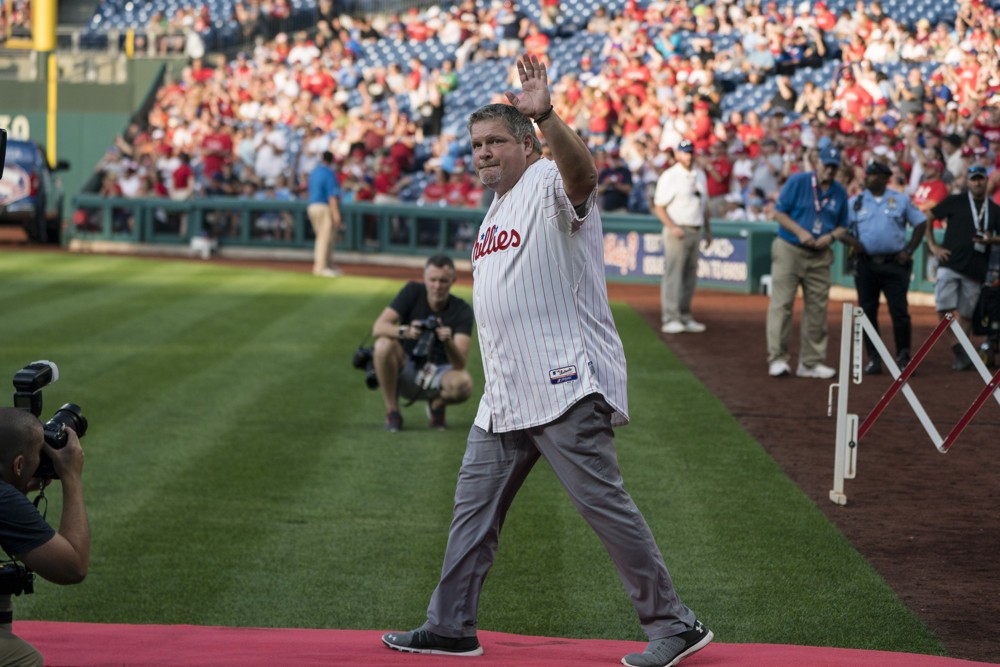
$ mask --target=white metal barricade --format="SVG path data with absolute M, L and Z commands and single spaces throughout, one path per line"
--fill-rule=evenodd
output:
M 861 308 L 844 303 L 838 382 L 830 385 L 828 396 L 828 417 L 833 411 L 833 392 L 837 390 L 837 413 L 834 482 L 830 495 L 831 501 L 845 506 L 844 479 L 854 479 L 857 473 L 858 444 L 895 396 L 902 393 L 939 452 L 946 453 L 992 394 L 1000 405 L 1000 370 L 991 376 L 977 351 L 952 315 L 946 315 L 916 352 L 905 369 L 901 370 Z M 908 383 L 909 378 L 933 346 L 948 329 L 952 331 L 986 384 L 984 388 L 948 434 L 943 439 Z M 863 422 L 859 422 L 858 415 L 847 413 L 850 383 L 861 384 L 863 377 L 863 344 L 865 335 L 871 340 L 883 364 L 895 380 Z

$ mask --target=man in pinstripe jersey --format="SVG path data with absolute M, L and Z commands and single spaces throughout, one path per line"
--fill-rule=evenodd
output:
M 650 643 L 644 652 L 626 655 L 622 662 L 633 667 L 666 667 L 705 647 L 714 637 L 678 597 L 650 529 L 625 489 L 618 467 L 612 427 L 627 424 L 626 367 L 623 349 L 609 308 L 604 277 L 601 220 L 595 203 L 597 171 L 586 143 L 553 111 L 545 68 L 534 56 L 523 56 L 516 65 L 523 89 L 520 96 L 507 92 L 508 104 L 486 105 L 472 114 L 468 123 L 477 174 L 497 194 L 481 226 L 473 249 L 474 299 L 485 376 L 484 393 L 468 442 L 456 489 L 454 514 L 440 580 L 430 600 L 426 623 L 415 631 L 384 634 L 383 643 L 404 652 L 479 656 L 483 651 L 477 639 L 477 610 L 481 586 L 495 558 L 502 524 L 516 493 L 539 458 L 544 457 L 582 515 L 605 545 L 633 602 Z M 532 120 L 544 134 L 554 160 L 544 160 Z

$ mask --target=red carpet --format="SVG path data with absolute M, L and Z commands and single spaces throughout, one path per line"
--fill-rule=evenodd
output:
M 466 665 L 473 667 L 613 667 L 627 653 L 642 650 L 643 643 L 625 641 L 558 639 L 480 631 L 480 639 L 486 654 L 479 658 L 463 658 L 414 655 L 391 651 L 381 644 L 379 631 L 232 628 L 188 626 L 98 624 L 15 621 L 14 631 L 42 651 L 47 667 L 99 667 L 124 666 L 147 667 L 285 667 L 346 665 L 372 667 L 394 666 L 427 667 Z M 940 657 L 856 650 L 775 645 L 714 643 L 682 664 L 686 667 L 974 667 L 988 664 Z

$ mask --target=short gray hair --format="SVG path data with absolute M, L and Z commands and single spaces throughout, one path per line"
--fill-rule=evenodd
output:
M 19 455 L 28 456 L 32 451 L 34 443 L 42 438 L 42 424 L 32 413 L 19 409 L 4 407 L 0 407 L 0 466 L 6 468 Z
M 510 104 L 495 103 L 486 105 L 476 110 L 470 116 L 466 127 L 471 132 L 473 126 L 479 122 L 495 120 L 501 120 L 510 134 L 520 141 L 526 136 L 531 136 L 534 151 L 540 155 L 542 151 L 542 145 L 536 133 L 532 121 Z

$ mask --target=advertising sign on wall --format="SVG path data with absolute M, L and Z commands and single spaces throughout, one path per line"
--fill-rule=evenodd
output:
M 608 278 L 629 278 L 657 280 L 662 276 L 664 259 L 662 235 L 655 233 L 640 233 L 634 231 L 622 234 L 612 232 L 604 234 L 604 251 L 605 273 Z M 702 247 L 698 264 L 698 277 L 701 282 L 722 285 L 745 286 L 749 277 L 748 264 L 747 239 L 742 237 L 722 237 L 713 239 L 712 245 Z

